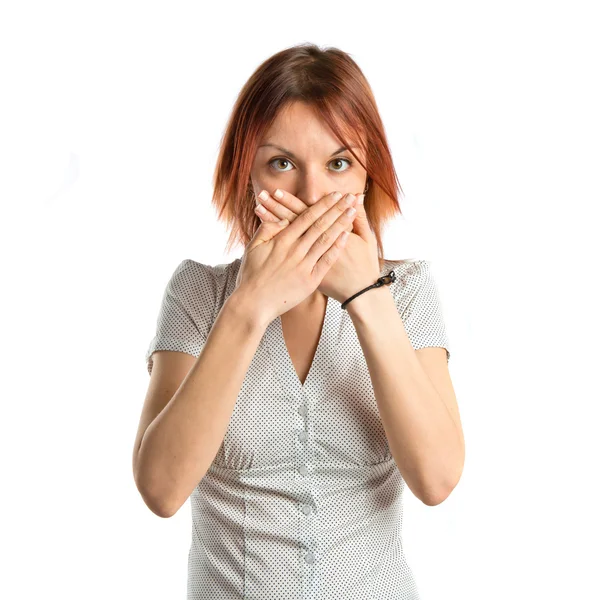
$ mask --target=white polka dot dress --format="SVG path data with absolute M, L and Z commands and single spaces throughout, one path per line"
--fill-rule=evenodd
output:
M 279 316 L 268 325 L 243 381 L 224 439 L 211 466 L 190 496 L 192 515 L 192 537 L 188 558 L 187 600 L 419 600 L 418 588 L 403 551 L 402 532 L 404 481 L 392 457 L 380 417 L 367 366 L 352 320 L 338 301 L 328 297 L 323 328 L 311 369 L 302 385 L 286 348 Z M 213 267 L 187 259 L 178 266 L 167 284 L 157 322 L 157 330 L 145 356 L 151 373 L 153 351 L 174 350 L 198 356 L 224 300 L 233 292 L 241 259 Z M 397 279 L 389 287 L 414 349 L 438 345 L 450 353 L 441 304 L 428 260 L 386 261 L 380 275 L 394 269 Z

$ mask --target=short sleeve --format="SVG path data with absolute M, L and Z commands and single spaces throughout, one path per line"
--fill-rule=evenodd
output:
M 436 282 L 431 269 L 431 262 L 424 260 L 418 260 L 399 264 L 394 269 L 397 279 L 391 286 L 395 302 L 405 327 L 408 336 L 415 350 L 425 347 L 445 347 L 448 363 L 450 356 L 450 347 L 443 314 L 443 309 Z
M 177 267 L 168 282 L 164 291 L 156 324 L 156 332 L 149 346 L 145 357 L 149 374 L 151 374 L 153 364 L 152 353 L 158 350 L 166 350 L 183 352 L 198 357 L 204 345 L 213 324 L 216 294 L 215 276 L 212 267 L 186 258 Z

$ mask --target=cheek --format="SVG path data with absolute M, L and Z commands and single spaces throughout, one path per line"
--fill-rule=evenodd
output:
M 257 195 L 264 189 L 269 189 L 273 184 L 276 180 L 275 174 L 267 167 L 253 171 L 251 175 L 253 188 Z

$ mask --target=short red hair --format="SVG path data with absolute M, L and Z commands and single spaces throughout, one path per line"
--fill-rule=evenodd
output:
M 295 101 L 302 101 L 310 105 L 346 147 L 356 144 L 364 150 L 366 165 L 349 149 L 367 173 L 368 188 L 364 205 L 371 228 L 377 240 L 378 256 L 383 260 L 381 229 L 385 222 L 401 212 L 398 200 L 398 191 L 403 195 L 393 164 L 384 129 L 371 88 L 360 68 L 348 54 L 334 47 L 323 50 L 313 43 L 304 43 L 280 51 L 262 63 L 251 76 L 239 94 L 224 132 L 213 178 L 213 205 L 217 208 L 219 220 L 223 220 L 231 231 L 226 252 L 237 243 L 247 246 L 261 222 L 256 215 L 250 174 L 258 144 L 281 108 Z

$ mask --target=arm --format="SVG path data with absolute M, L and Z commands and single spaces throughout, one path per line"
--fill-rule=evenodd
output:
M 213 325 L 204 347 L 181 385 L 164 408 L 145 430 L 134 460 L 135 481 L 147 505 L 158 515 L 168 517 L 176 513 L 205 474 L 217 453 L 226 432 L 243 381 L 267 325 L 254 316 L 246 296 L 235 290 L 225 302 Z
M 424 370 L 413 348 L 388 287 L 384 286 L 367 291 L 348 304 L 348 312 L 352 319 L 367 362 L 378 407 L 392 455 L 405 481 L 413 493 L 427 505 L 436 505 L 451 492 L 460 478 L 464 461 L 464 447 L 462 441 L 461 430 Z

